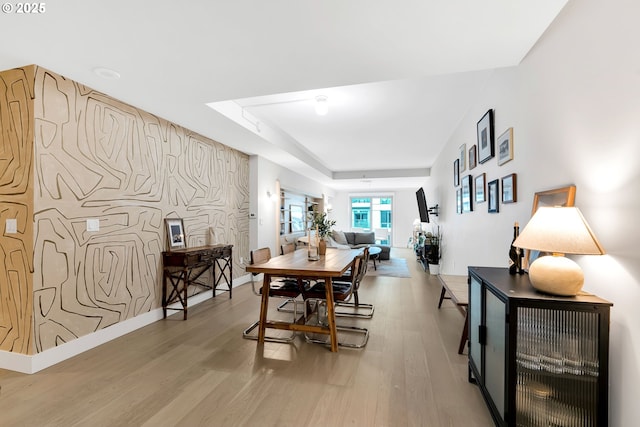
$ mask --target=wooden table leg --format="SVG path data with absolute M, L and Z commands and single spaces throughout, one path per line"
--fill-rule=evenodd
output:
M 262 290 L 261 301 L 260 316 L 259 321 L 258 340 L 260 343 L 264 343 L 265 337 L 266 325 L 268 306 L 269 295 L 269 291 L 271 276 L 267 274 L 264 274 Z
M 169 274 L 166 269 L 163 269 L 163 281 L 162 296 L 163 318 L 164 319 L 166 319 L 167 315 L 167 280 L 169 280 L 168 274 L 169 276 Z
M 332 281 L 331 277 L 327 277 L 325 280 L 327 311 L 327 316 L 331 342 L 331 352 L 338 352 L 338 343 L 337 330 L 335 320 L 335 314 L 333 296 L 332 285 Z
M 183 299 L 182 303 L 183 307 L 183 320 L 187 320 L 188 308 L 188 286 L 189 282 L 190 270 L 186 268 L 183 271 L 182 275 L 183 279 Z

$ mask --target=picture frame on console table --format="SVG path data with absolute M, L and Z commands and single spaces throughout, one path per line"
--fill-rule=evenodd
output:
M 478 162 L 483 164 L 495 156 L 495 147 L 494 124 L 493 110 L 489 109 L 477 123 L 477 135 L 478 157 Z
M 537 192 L 534 195 L 531 216 L 532 218 L 539 207 L 552 207 L 556 206 L 563 207 L 573 207 L 575 202 L 576 186 L 574 185 L 568 185 L 568 186 Z M 525 251 L 523 262 L 523 269 L 527 272 L 529 266 L 536 259 L 543 254 L 538 251 L 526 250 Z
M 182 249 L 186 248 L 186 237 L 184 231 L 184 224 L 182 218 L 166 218 L 165 221 L 167 236 L 168 247 L 169 251 L 178 249 Z

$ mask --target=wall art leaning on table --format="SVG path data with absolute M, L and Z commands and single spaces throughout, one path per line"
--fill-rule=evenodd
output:
M 186 246 L 183 220 L 180 218 L 166 218 L 165 220 L 167 236 L 168 249 L 171 250 L 182 249 L 186 248 Z

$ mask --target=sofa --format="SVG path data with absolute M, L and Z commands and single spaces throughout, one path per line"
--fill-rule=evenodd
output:
M 341 248 L 359 248 L 371 246 L 375 246 L 381 249 L 378 259 L 381 260 L 390 260 L 390 246 L 384 245 L 376 244 L 374 232 L 346 232 L 336 230 L 332 230 L 331 237 L 327 246 Z

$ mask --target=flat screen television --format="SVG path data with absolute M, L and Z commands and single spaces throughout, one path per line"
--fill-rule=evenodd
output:
M 416 192 L 417 201 L 420 219 L 421 223 L 429 223 L 429 217 L 427 204 L 425 194 L 423 189 L 421 186 Z

